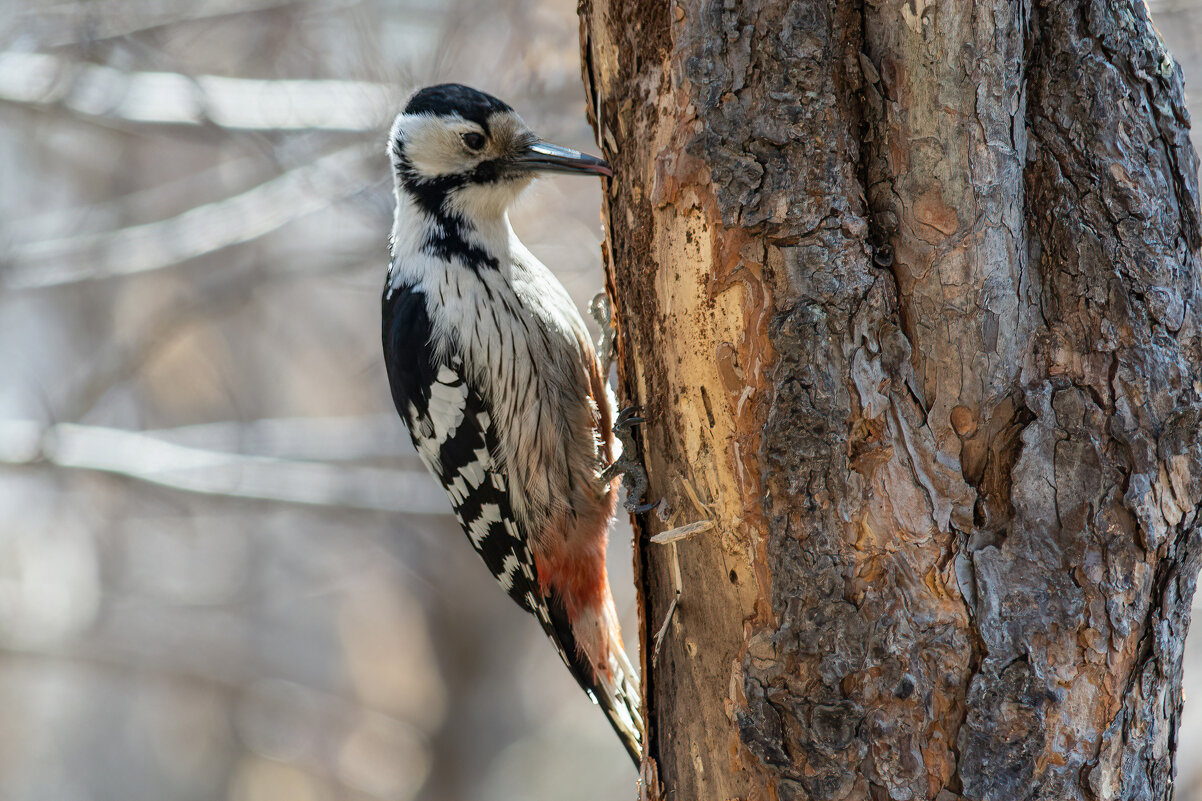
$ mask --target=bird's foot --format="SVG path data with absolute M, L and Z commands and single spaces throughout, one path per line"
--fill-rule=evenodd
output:
M 630 514 L 643 514 L 656 507 L 657 503 L 639 503 L 648 488 L 648 481 L 645 469 L 630 456 L 636 451 L 632 434 L 633 427 L 644 422 L 645 418 L 638 416 L 638 407 L 629 406 L 620 411 L 612 429 L 622 445 L 622 454 L 603 470 L 601 475 L 602 481 L 606 484 L 618 475 L 622 475 L 622 483 L 626 493 L 624 506 Z

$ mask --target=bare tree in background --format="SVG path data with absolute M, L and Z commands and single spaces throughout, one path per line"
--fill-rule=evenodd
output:
M 637 528 L 650 749 L 666 799 L 1169 799 L 1181 700 L 1182 652 L 1198 568 L 1202 465 L 1202 354 L 1198 192 L 1180 72 L 1138 2 L 930 3 L 926 2 L 582 2 L 584 74 L 600 139 L 616 172 L 606 202 L 610 278 L 621 334 L 620 370 L 626 394 L 647 412 L 641 447 L 664 512 Z M 648 542 L 668 529 L 670 544 Z
M 570 145 L 587 147 L 573 0 L 192 0 L 167 4 L 158 0 L 0 1 L 0 593 L 0 798 L 4 801 L 374 801 L 559 799 L 571 781 L 582 785 L 574 798 L 601 801 L 629 792 L 636 780 L 628 759 L 533 623 L 496 590 L 418 459 L 392 408 L 380 351 L 378 319 L 393 201 L 384 145 L 389 124 L 408 93 L 422 84 L 454 79 L 479 85 L 513 102 L 532 124 Z M 513 214 L 515 228 L 584 304 L 601 284 L 596 190 L 547 180 Z M 629 557 L 612 564 L 620 614 L 633 613 Z

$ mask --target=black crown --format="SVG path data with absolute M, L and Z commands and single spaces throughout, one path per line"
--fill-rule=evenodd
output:
M 411 96 L 404 110 L 406 114 L 458 115 L 464 119 L 479 124 L 487 131 L 487 118 L 497 112 L 512 112 L 512 108 L 501 100 L 488 94 L 461 84 L 446 83 L 423 88 Z

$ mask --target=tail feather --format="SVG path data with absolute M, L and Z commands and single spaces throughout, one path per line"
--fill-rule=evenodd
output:
M 555 645 L 566 666 L 592 700 L 602 708 L 637 768 L 641 765 L 644 727 L 638 674 L 623 650 L 611 601 L 606 604 L 609 608 L 594 616 L 592 621 L 585 622 L 578 618 L 575 627 L 570 623 L 561 596 L 553 590 L 545 597 L 547 614 L 539 618 L 548 637 Z M 591 659 L 589 652 L 598 650 L 598 643 L 606 650 L 603 659 Z M 605 632 L 603 637 L 592 636 L 599 628 Z
M 644 725 L 641 710 L 641 701 L 638 675 L 619 643 L 615 643 L 610 647 L 609 660 L 609 675 L 601 674 L 598 678 L 597 685 L 600 695 L 597 699 L 636 766 L 641 765 Z

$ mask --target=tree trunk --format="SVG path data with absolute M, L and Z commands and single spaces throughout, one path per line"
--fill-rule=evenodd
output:
M 616 171 L 606 199 L 608 278 L 619 330 L 620 391 L 646 411 L 639 445 L 661 510 L 638 520 L 636 556 L 649 730 L 648 794 L 679 801 L 695 799 L 1168 799 L 1171 793 L 1183 646 L 1200 558 L 1202 358 L 1198 193 L 1180 75 L 1139 2 L 851 2 L 581 0 L 585 81 L 601 143 Z M 649 542 L 651 535 L 704 520 L 715 526 L 667 545 Z M 655 642 L 679 588 L 679 604 Z

